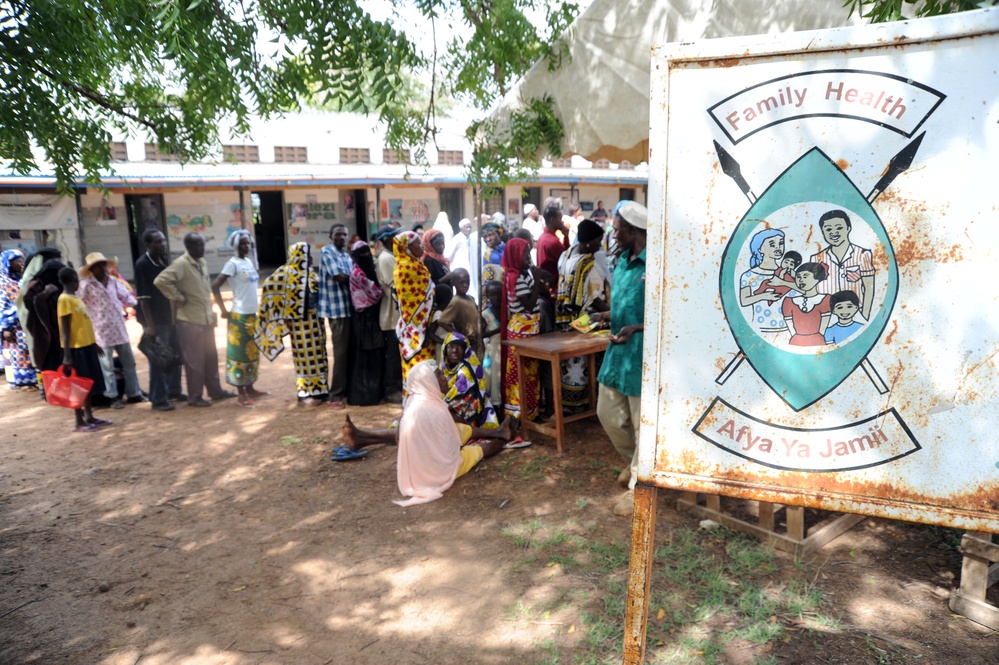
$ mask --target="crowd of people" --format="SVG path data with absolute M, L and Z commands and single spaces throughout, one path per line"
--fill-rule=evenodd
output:
M 545 419 L 553 416 L 553 390 L 562 390 L 566 410 L 582 409 L 589 401 L 588 364 L 579 358 L 565 362 L 556 378 L 532 360 L 519 363 L 504 342 L 566 329 L 582 315 L 610 324 L 610 344 L 599 368 L 598 417 L 627 466 L 618 480 L 633 492 L 641 377 L 647 211 L 636 202 L 622 201 L 609 216 L 600 201 L 591 219 L 575 203 L 565 215 L 558 200 L 550 197 L 541 207 L 525 205 L 523 225 L 498 213 L 481 221 L 481 241 L 466 218 L 454 228 L 443 211 L 429 230 L 382 226 L 370 243 L 358 239 L 349 244 L 346 226 L 334 223 L 313 267 L 313 248 L 303 241 L 290 246 L 287 261 L 261 282 L 252 233 L 239 229 L 226 240 L 233 254 L 213 281 L 204 258 L 206 240 L 195 232 L 184 237 L 184 253 L 169 263 L 164 234 L 152 228 L 141 237 L 146 251 L 135 264 L 134 286 L 118 276 L 116 259 L 92 252 L 78 270 L 63 264 L 59 250 L 44 248 L 27 258 L 16 249 L 0 254 L 0 323 L 10 388 L 38 391 L 41 371 L 72 371 L 94 381 L 88 401 L 74 413 L 76 432 L 97 432 L 113 422 L 94 417 L 91 402 L 100 399 L 113 409 L 147 401 L 155 411 L 173 411 L 177 402 L 204 408 L 230 398 L 246 409 L 268 393 L 257 389 L 261 356 L 273 361 L 289 344 L 300 404 L 333 408 L 405 402 L 398 429 L 365 432 L 346 419 L 343 444 L 332 450 L 334 462 L 363 457 L 372 443 L 398 444 L 398 483 L 407 505 L 433 500 L 478 462 L 504 449 L 530 445 L 517 434 L 520 419 Z M 144 332 L 138 348 L 149 358 L 149 391 L 141 390 L 124 320 L 133 311 Z M 236 391 L 223 388 L 215 340 L 216 310 L 226 322 L 225 383 Z M 625 493 L 614 510 L 629 513 L 633 494 Z M 231 300 L 223 298 L 222 287 L 231 288 Z M 188 392 L 181 391 L 181 366 Z

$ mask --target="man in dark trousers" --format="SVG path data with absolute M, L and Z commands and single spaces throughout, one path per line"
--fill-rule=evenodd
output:
M 176 326 L 173 320 L 171 303 L 154 284 L 154 280 L 168 265 L 166 239 L 163 233 L 155 229 L 147 229 L 142 238 L 146 251 L 136 262 L 134 267 L 136 295 L 138 302 L 137 320 L 143 325 L 143 337 L 159 338 L 180 353 L 180 346 Z M 181 367 L 180 362 L 166 373 L 150 363 L 149 370 L 150 384 L 148 394 L 153 410 L 170 411 L 175 409 L 172 401 L 186 400 L 181 388 Z

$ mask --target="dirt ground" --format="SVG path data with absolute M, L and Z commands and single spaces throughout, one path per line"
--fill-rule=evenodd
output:
M 559 525 L 586 534 L 595 547 L 627 552 L 631 521 L 611 514 L 620 463 L 595 419 L 572 427 L 564 456 L 542 437 L 533 448 L 502 453 L 463 478 L 438 502 L 404 509 L 396 506 L 395 449 L 375 446 L 364 460 L 338 464 L 328 461 L 328 450 L 338 440 L 344 412 L 295 404 L 290 353 L 263 365 L 258 387 L 272 392 L 253 409 L 242 409 L 231 400 L 203 410 L 184 406 L 165 414 L 140 405 L 98 413 L 116 424 L 98 434 L 72 434 L 72 412 L 43 404 L 37 395 L 0 389 L 0 664 L 174 665 L 621 662 L 620 622 L 614 614 L 604 644 L 583 626 L 600 608 L 623 603 L 623 585 L 601 586 L 601 576 L 624 581 L 627 559 L 599 573 L 524 557 L 525 547 L 510 532 Z M 820 596 L 824 614 L 836 619 L 824 628 L 787 621 L 779 639 L 709 654 L 693 651 L 667 659 L 671 628 L 649 645 L 652 662 L 785 663 L 999 663 L 999 636 L 949 611 L 946 598 L 959 579 L 961 559 L 953 545 L 960 533 L 870 518 L 804 562 L 776 553 L 777 570 L 766 584 L 778 584 L 782 575 L 803 574 Z M 697 528 L 698 520 L 675 512 L 676 493 L 661 490 L 657 534 L 660 544 Z M 384 427 L 400 416 L 399 406 L 348 409 L 359 426 Z M 537 612 L 556 592 L 566 601 Z M 704 620 L 710 631 L 725 631 L 724 625 Z M 663 615 L 650 618 L 650 635 Z

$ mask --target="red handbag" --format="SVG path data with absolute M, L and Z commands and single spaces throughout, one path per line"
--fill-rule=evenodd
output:
M 57 370 L 48 370 L 42 371 L 43 386 L 46 400 L 49 404 L 74 409 L 79 409 L 83 407 L 94 383 L 92 379 L 77 375 L 75 368 L 71 368 L 70 376 L 65 375 L 64 366 L 60 365 Z

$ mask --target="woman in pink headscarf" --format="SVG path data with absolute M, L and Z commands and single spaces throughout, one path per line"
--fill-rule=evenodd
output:
M 514 433 L 512 422 L 508 417 L 497 429 L 482 429 L 455 421 L 443 397 L 447 383 L 435 360 L 418 362 L 410 369 L 407 380 L 408 395 L 398 430 L 363 431 L 355 427 L 348 416 L 343 427 L 345 445 L 334 449 L 332 459 L 338 462 L 367 455 L 366 445 L 398 443 L 397 481 L 401 493 L 410 498 L 394 502 L 401 506 L 426 503 L 440 498 L 456 479 L 469 471 L 483 459 L 501 451 Z

